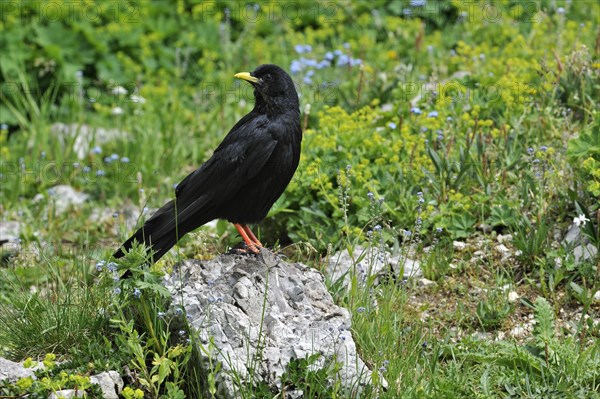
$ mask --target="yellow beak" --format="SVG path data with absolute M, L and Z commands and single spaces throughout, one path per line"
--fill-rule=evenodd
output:
M 258 83 L 259 81 L 259 79 L 255 77 L 251 76 L 249 72 L 242 72 L 235 74 L 234 77 L 240 79 L 245 80 L 252 83 Z

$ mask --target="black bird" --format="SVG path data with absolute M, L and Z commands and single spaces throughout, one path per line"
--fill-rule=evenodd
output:
M 144 244 L 154 252 L 152 260 L 157 261 L 187 233 L 215 219 L 225 219 L 234 224 L 250 252 L 257 253 L 262 245 L 246 224 L 260 222 L 286 188 L 299 163 L 302 137 L 298 96 L 292 78 L 281 68 L 272 64 L 258 66 L 253 72 L 236 73 L 235 77 L 250 82 L 254 88 L 255 105 L 253 110 L 236 123 L 209 159 L 180 183 L 175 189 L 175 199 L 167 203 L 162 207 L 114 253 L 113 258 L 120 258 L 136 241 Z

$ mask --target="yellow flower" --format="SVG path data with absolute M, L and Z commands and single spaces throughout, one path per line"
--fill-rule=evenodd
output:
M 28 389 L 33 383 L 33 378 L 31 377 L 25 377 L 20 379 L 19 379 L 16 384 L 20 389 L 24 391 Z

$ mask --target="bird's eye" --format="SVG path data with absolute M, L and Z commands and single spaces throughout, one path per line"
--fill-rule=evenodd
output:
M 263 76 L 263 80 L 267 81 L 271 81 L 272 80 L 272 76 L 269 74 L 267 74 Z

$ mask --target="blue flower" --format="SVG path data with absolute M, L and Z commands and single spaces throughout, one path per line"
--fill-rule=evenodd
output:
M 181 315 L 183 314 L 183 310 L 181 308 L 177 308 L 175 311 L 175 312 L 177 315 Z
M 438 111 L 434 111 L 436 110 L 429 112 L 428 114 L 428 118 L 433 118 L 438 116 Z
M 308 85 L 311 84 L 312 84 L 312 80 L 310 76 L 305 76 L 303 79 L 303 83 Z
M 344 44 L 343 42 L 343 47 L 346 49 L 350 49 L 351 45 L 350 47 L 350 43 L 346 42 Z
M 450 122 L 454 119 L 450 116 L 449 116 L 445 119 L 449 122 Z
M 109 157 L 104 157 L 103 161 L 106 163 L 111 163 L 112 161 L 113 160 Z
M 334 51 L 334 55 L 339 56 L 340 56 L 344 53 L 340 50 L 338 49 Z
M 105 261 L 101 261 L 97 262 L 95 266 L 97 271 L 99 271 L 99 272 L 103 270 L 103 268 L 106 263 Z
M 119 159 L 119 155 L 115 153 L 113 153 L 113 155 L 112 153 L 110 157 L 111 159 L 111 160 L 115 161 Z
M 311 59 L 302 57 L 301 59 L 300 57 L 300 62 L 306 66 L 311 67 L 317 67 L 315 66 L 319 63 L 315 60 L 317 59 Z
M 422 7 L 426 5 L 426 0 L 411 0 L 410 2 L 410 6 L 415 7 Z
M 440 227 L 437 227 L 436 230 L 437 233 L 442 233 L 443 231 L 444 230 Z
M 402 10 L 402 14 L 406 16 L 408 16 L 412 15 L 412 10 L 410 8 L 406 8 Z
M 548 150 L 548 147 L 544 145 L 543 144 L 540 148 L 540 151 L 545 152 Z
M 326 60 L 330 61 L 334 59 L 335 57 L 334 53 L 330 52 L 332 51 L 327 51 L 325 55 L 325 60 Z
M 141 294 L 141 293 L 140 289 L 136 288 L 135 288 L 133 292 L 133 296 L 136 298 L 140 298 Z
M 313 71 L 315 70 L 309 70 L 306 72 L 306 76 L 311 77 L 313 76 L 315 72 Z
M 89 173 L 91 169 L 89 166 L 84 166 L 82 169 L 83 172 L 85 173 Z
M 410 112 L 415 114 L 418 115 L 422 114 L 422 112 L 420 108 L 418 107 L 412 107 L 410 110 Z
M 317 69 L 323 69 L 330 66 L 331 65 L 330 61 L 326 60 L 321 60 L 316 66 Z
M 337 66 L 344 66 L 348 64 L 350 60 L 350 59 L 347 55 L 343 54 L 341 55 L 340 55 L 337 61 Z
M 101 169 L 100 169 L 96 171 L 96 176 L 101 177 L 106 175 L 105 171 Z
M 370 200 L 374 200 L 374 194 L 372 192 L 368 192 L 367 195 L 367 196 Z
M 8 130 L 8 125 L 6 123 L 2 123 L 1 125 L 0 123 L 0 130 Z
M 535 151 L 534 150 L 534 149 L 530 147 L 530 148 L 527 149 L 527 153 L 530 155 L 533 155 Z
M 117 269 L 117 264 L 114 262 L 109 262 L 107 265 L 107 270 L 111 272 L 115 272 Z
M 309 45 L 303 45 L 299 44 L 294 46 L 295 51 L 299 54 L 308 53 L 309 53 L 312 51 L 312 47 Z
M 179 330 L 178 334 L 181 336 L 184 336 L 186 332 L 183 330 Z
M 354 66 L 361 65 L 363 61 L 359 58 L 350 58 L 349 64 L 351 65 L 349 66 Z
M 565 13 L 565 9 L 562 7 L 558 7 L 560 8 L 557 8 L 556 12 L 561 15 Z
M 373 230 L 376 231 L 381 231 L 382 229 L 381 225 L 378 224 L 374 226 Z
M 121 293 L 121 289 L 120 287 L 116 287 L 113 291 L 114 296 L 115 295 L 119 295 Z
M 363 313 L 366 309 L 363 307 L 359 307 L 358 309 L 357 307 L 357 312 L 359 313 Z
M 291 70 L 292 74 L 296 74 L 302 71 L 304 67 L 302 63 L 298 60 L 293 60 L 290 66 L 290 72 Z
M 397 124 L 393 122 L 389 122 L 388 125 L 389 128 L 391 129 L 395 129 L 397 128 Z
M 129 163 L 130 161 L 131 160 L 127 157 L 123 157 L 119 160 L 123 163 Z
M 93 147 L 91 151 L 93 155 L 94 154 L 98 154 L 102 153 L 102 150 L 100 146 L 96 146 L 94 147 Z

